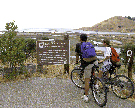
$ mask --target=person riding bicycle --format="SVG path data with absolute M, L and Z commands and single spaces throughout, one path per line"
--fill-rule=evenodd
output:
M 101 78 L 104 71 L 105 73 L 107 71 L 111 68 L 112 64 L 110 60 L 111 52 L 110 41 L 108 39 L 104 39 L 106 40 L 103 40 L 103 45 L 105 46 L 104 59 L 99 61 L 98 63 L 102 63 L 103 61 L 103 65 L 101 69 L 100 71 L 99 69 L 99 72 L 98 77 Z M 107 76 L 109 79 L 109 73 L 108 71 Z
M 81 34 L 80 37 L 80 41 L 81 43 L 77 43 L 76 46 L 75 53 L 76 51 L 76 64 L 78 64 L 79 57 L 80 55 L 81 62 L 81 66 L 84 70 L 85 84 L 85 89 L 84 96 L 82 96 L 83 100 L 86 102 L 88 102 L 89 99 L 88 98 L 89 85 L 90 79 L 92 68 L 94 65 L 94 64 L 97 65 L 98 64 L 97 57 L 96 56 L 91 58 L 87 58 L 83 59 L 82 57 L 81 48 L 82 43 L 85 42 L 87 41 L 87 34 Z

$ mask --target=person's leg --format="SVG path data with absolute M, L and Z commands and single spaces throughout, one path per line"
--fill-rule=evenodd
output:
M 99 72 L 98 77 L 101 78 L 103 74 L 104 68 L 105 68 L 104 65 L 100 71 L 99 69 Z M 107 77 L 108 79 L 109 77 L 109 72 L 106 73 Z M 106 69 L 106 71 L 107 71 L 107 70 Z
M 89 86 L 90 78 L 85 78 L 85 95 L 88 96 Z
M 101 78 L 103 73 L 103 71 L 99 70 L 99 72 L 98 77 Z
M 112 67 L 112 65 L 110 63 L 107 67 L 107 74 L 106 75 L 108 79 L 109 77 L 109 72 Z
M 109 78 L 109 70 L 107 73 L 107 78 Z
M 87 97 L 88 97 L 89 85 L 90 79 L 92 68 L 94 65 L 94 64 L 97 65 L 99 63 L 97 61 L 92 64 L 89 64 L 89 65 L 85 67 L 84 71 L 85 81 L 85 92 L 84 90 L 85 94 L 84 97 L 88 96 Z M 89 98 L 87 98 L 85 99 L 87 100 Z M 85 101 L 87 102 L 89 101 Z
M 101 78 L 104 72 L 105 72 L 109 70 L 110 69 L 110 65 L 106 65 L 108 66 L 102 66 L 101 70 L 99 70 L 99 72 L 98 77 Z M 107 74 L 106 74 L 108 78 L 109 74 L 108 71 Z
M 94 64 L 90 64 L 84 69 L 85 81 L 85 95 L 88 95 L 89 87 L 90 78 L 93 65 Z
M 91 73 L 91 70 L 92 64 L 88 65 L 86 68 L 85 66 L 84 73 L 85 81 L 85 85 L 84 96 L 83 94 L 82 99 L 86 102 L 88 102 L 88 97 L 89 85 Z

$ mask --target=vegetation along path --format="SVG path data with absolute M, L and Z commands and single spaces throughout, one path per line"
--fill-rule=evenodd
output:
M 15 82 L 0 83 L 0 107 L 5 108 L 20 108 L 25 107 L 23 108 L 29 107 L 33 108 L 37 107 L 44 108 L 99 108 L 99 106 L 95 104 L 95 103 L 93 98 L 91 94 L 90 97 L 91 99 L 89 103 L 85 103 L 81 98 L 81 95 L 82 97 L 84 91 L 78 88 L 72 83 L 70 79 L 63 79 L 53 78 L 49 78 L 33 77 L 35 78 L 30 78 L 26 80 Z M 132 108 L 135 106 L 135 102 L 134 101 L 126 100 L 128 99 L 124 100 L 120 99 L 117 97 L 111 92 L 109 92 L 108 95 L 108 101 L 105 107 L 103 108 Z

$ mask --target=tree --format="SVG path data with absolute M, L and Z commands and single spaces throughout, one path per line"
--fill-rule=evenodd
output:
M 131 20 L 132 20 L 132 19 L 129 15 L 127 18 Z
M 26 60 L 25 51 L 24 52 L 25 46 L 25 39 L 23 38 L 16 38 L 17 32 L 17 27 L 18 29 L 17 25 L 14 24 L 15 21 L 9 23 L 8 24 L 7 22 L 5 28 L 6 30 L 1 39 L 0 50 L 1 55 L 0 58 L 3 64 L 9 64 L 7 65 L 15 70 L 11 73 L 13 77 L 14 76 L 16 75 L 16 67 L 18 66 L 22 66 L 25 60 Z
M 28 58 L 30 56 L 31 54 L 33 58 L 33 53 L 36 52 L 36 40 L 32 39 L 28 39 L 26 40 L 25 41 L 26 45 L 25 46 L 25 52 Z

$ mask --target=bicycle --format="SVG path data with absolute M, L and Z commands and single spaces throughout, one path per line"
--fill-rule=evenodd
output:
M 104 72 L 102 78 L 101 78 L 105 84 L 105 85 L 110 86 L 111 86 L 113 93 L 118 97 L 122 99 L 126 99 L 132 96 L 134 92 L 134 85 L 130 78 L 124 75 L 117 75 L 116 72 L 116 67 L 118 67 L 119 69 L 120 65 L 115 65 L 117 66 L 112 65 L 109 71 Z M 110 76 L 108 79 L 107 77 L 107 72 L 109 72 Z M 114 76 L 114 78 L 112 78 L 113 74 Z
M 92 68 L 90 80 L 89 85 L 90 89 L 91 87 L 92 93 L 92 94 L 96 103 L 97 104 L 101 107 L 105 106 L 107 102 L 107 94 L 106 87 L 102 80 L 94 75 L 96 74 L 94 73 L 99 72 L 98 68 L 100 68 L 96 65 L 95 64 Z M 84 69 L 79 66 L 75 67 L 71 72 L 71 79 L 74 84 L 79 88 L 84 89 L 85 82 L 84 79 Z

